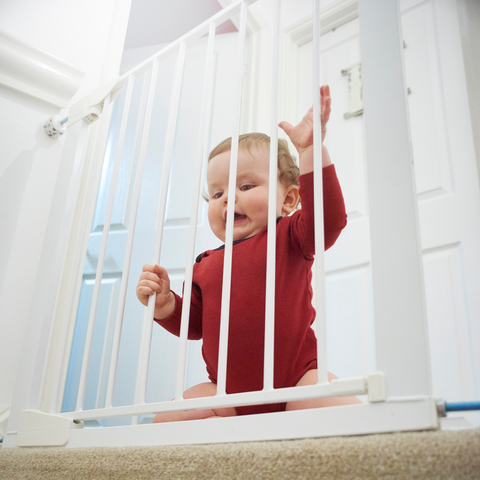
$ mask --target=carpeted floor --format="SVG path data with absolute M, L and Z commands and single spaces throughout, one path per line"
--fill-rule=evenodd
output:
M 102 448 L 88 448 L 76 449 L 60 448 L 0 449 L 0 480 L 32 479 L 73 480 L 112 479 L 118 480 L 129 479 L 239 479 L 303 479 L 343 479 L 480 479 L 480 429 L 469 430 L 399 433 L 376 435 L 283 441 L 210 445 Z

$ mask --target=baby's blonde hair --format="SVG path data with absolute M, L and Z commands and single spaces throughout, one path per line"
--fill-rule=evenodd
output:
M 278 139 L 278 168 L 280 172 L 279 179 L 283 185 L 287 187 L 291 185 L 299 186 L 299 169 L 296 164 L 294 158 L 290 153 L 286 140 Z M 250 152 L 253 147 L 264 148 L 269 152 L 270 146 L 270 137 L 262 133 L 248 133 L 239 136 L 239 150 L 243 148 Z M 227 151 L 231 150 L 231 137 L 223 141 L 213 149 L 208 158 L 209 161 L 216 156 Z

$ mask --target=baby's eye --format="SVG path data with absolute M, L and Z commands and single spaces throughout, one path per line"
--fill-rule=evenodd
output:
M 254 188 L 255 185 L 247 184 L 243 185 L 240 188 L 241 191 L 247 191 L 253 188 Z
M 223 193 L 224 192 L 215 192 L 212 196 L 213 199 L 217 199 L 221 198 L 221 197 Z

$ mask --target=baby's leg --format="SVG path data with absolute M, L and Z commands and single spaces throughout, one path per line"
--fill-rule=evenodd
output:
M 197 410 L 178 411 L 174 412 L 158 413 L 154 418 L 153 423 L 171 422 L 178 421 L 225 417 L 232 416 L 236 416 L 236 411 L 235 407 L 227 407 L 225 408 L 221 408 Z M 195 398 L 216 396 L 217 386 L 211 382 L 201 383 L 188 389 L 184 393 L 184 399 L 188 399 Z
M 286 410 L 294 410 L 314 408 L 336 406 L 362 403 L 357 397 L 352 396 L 348 397 L 335 397 L 325 398 L 294 401 L 288 402 L 286 406 Z M 307 371 L 299 381 L 296 386 L 313 385 L 317 383 L 317 369 Z M 328 372 L 328 381 L 339 378 L 329 372 Z

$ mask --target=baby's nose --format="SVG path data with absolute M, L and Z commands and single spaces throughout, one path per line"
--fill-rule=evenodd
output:
M 225 205 L 227 204 L 228 200 L 228 191 L 225 191 L 222 197 Z M 235 203 L 239 202 L 238 201 L 238 196 L 236 193 L 235 198 Z

